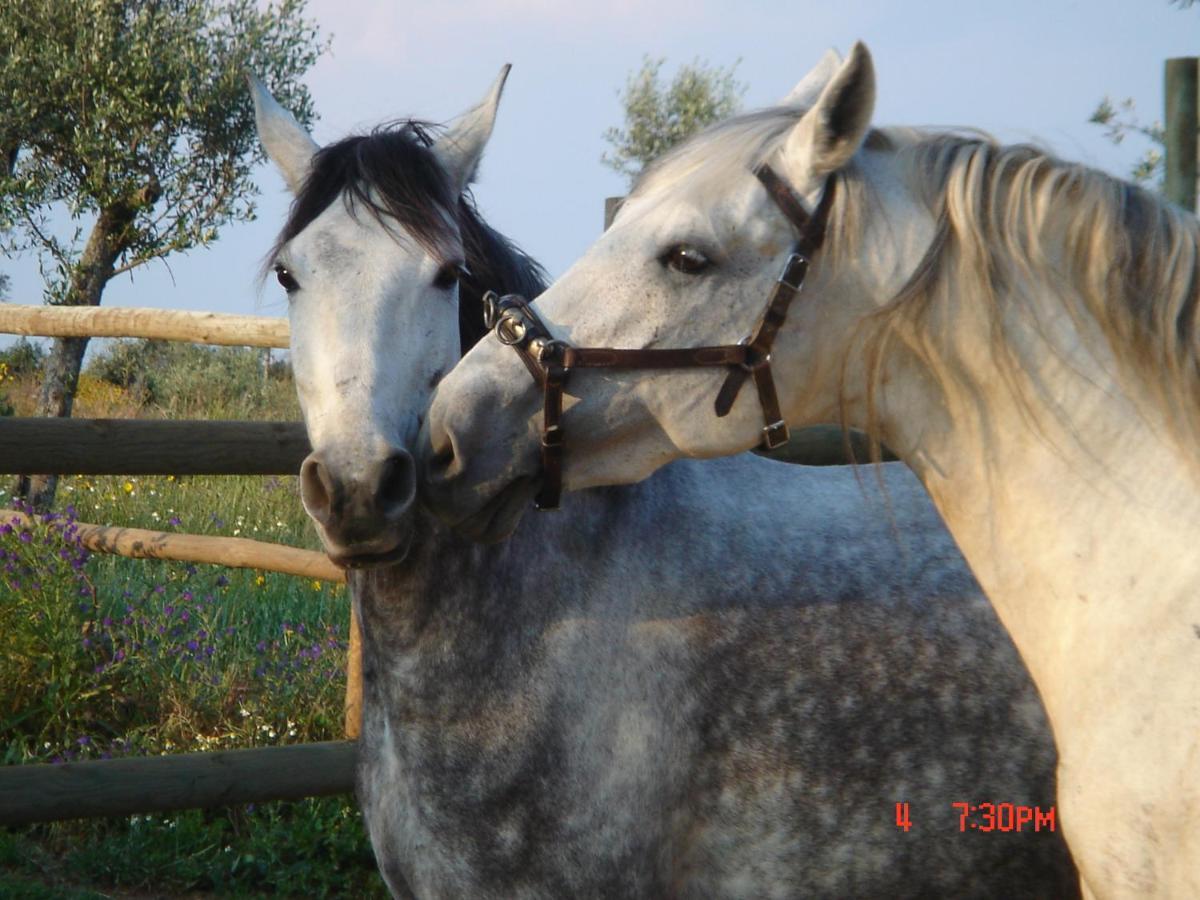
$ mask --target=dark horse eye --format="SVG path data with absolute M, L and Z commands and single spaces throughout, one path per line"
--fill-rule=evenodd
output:
M 660 262 L 667 267 L 684 274 L 697 274 L 710 267 L 711 262 L 705 254 L 696 248 L 685 245 L 676 245 L 667 250 L 660 258 Z
M 289 294 L 299 289 L 299 285 L 288 269 L 283 265 L 277 263 L 273 268 L 279 283 Z
M 465 274 L 465 266 L 460 262 L 447 262 L 440 267 L 434 279 L 433 283 L 434 287 L 443 290 L 448 290 L 459 282 L 460 278 Z

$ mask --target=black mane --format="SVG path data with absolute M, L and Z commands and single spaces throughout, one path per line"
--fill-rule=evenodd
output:
M 464 353 L 486 333 L 482 319 L 482 295 L 489 289 L 501 294 L 516 293 L 531 299 L 544 291 L 548 278 L 542 267 L 512 242 L 482 221 L 469 190 L 455 199 L 448 177 L 431 148 L 437 131 L 428 123 L 409 120 L 379 127 L 367 135 L 351 136 L 317 151 L 304 184 L 292 204 L 287 219 L 268 259 L 273 259 L 282 247 L 306 228 L 344 193 L 351 210 L 359 203 L 386 226 L 398 222 L 433 258 L 445 263 L 461 235 L 467 273 L 460 281 L 459 298 L 460 345 Z M 460 234 L 453 233 L 451 222 L 457 222 Z

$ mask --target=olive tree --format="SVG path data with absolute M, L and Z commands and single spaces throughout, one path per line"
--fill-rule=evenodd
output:
M 700 60 L 681 66 L 669 84 L 659 78 L 665 60 L 646 57 L 639 70 L 629 74 L 625 88 L 619 94 L 624 110 L 625 122 L 623 127 L 609 127 L 602 136 L 612 145 L 611 155 L 607 152 L 602 155 L 602 162 L 633 180 L 644 166 L 670 148 L 706 126 L 736 113 L 746 87 L 735 78 L 736 62 L 726 70 Z
M 1087 121 L 1104 128 L 1105 137 L 1118 146 L 1129 136 L 1135 135 L 1149 142 L 1149 146 L 1135 162 L 1129 174 L 1134 181 L 1141 183 L 1153 182 L 1157 186 L 1161 186 L 1165 173 L 1164 153 L 1166 137 L 1163 125 L 1156 120 L 1147 125 L 1139 119 L 1134 100 L 1130 97 L 1117 102 L 1110 96 L 1106 96 L 1098 104 Z M 1192 7 L 1198 0 L 1170 0 L 1170 4 L 1181 9 Z
M 312 121 L 311 99 L 299 79 L 324 49 L 315 24 L 304 17 L 305 0 L 284 0 L 261 7 L 255 0 L 0 0 L 0 162 L 0 253 L 35 252 L 44 278 L 44 300 L 51 304 L 96 306 L 113 277 L 174 253 L 213 242 L 224 224 L 253 217 L 256 192 L 250 172 L 260 154 L 243 70 L 252 69 L 302 121 Z M 69 416 L 87 339 L 56 340 L 45 367 L 40 413 L 50 416 Z M 34 501 L 44 506 L 53 498 L 53 479 L 33 484 Z

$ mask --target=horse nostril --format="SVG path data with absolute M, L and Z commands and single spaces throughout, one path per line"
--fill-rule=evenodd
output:
M 433 452 L 429 455 L 427 462 L 431 472 L 443 473 L 450 469 L 454 462 L 455 458 L 454 448 L 450 443 L 445 448 L 441 450 Z
M 378 487 L 378 495 L 381 506 L 393 514 L 403 512 L 412 504 L 416 493 L 415 465 L 412 456 L 405 452 L 398 452 L 387 458 L 381 465 Z
M 313 518 L 322 524 L 328 524 L 332 517 L 332 505 L 333 487 L 328 473 L 320 458 L 314 454 L 310 454 L 302 464 L 300 475 L 301 498 L 306 509 Z

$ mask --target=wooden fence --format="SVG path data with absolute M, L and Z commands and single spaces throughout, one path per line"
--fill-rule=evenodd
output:
M 68 818 L 152 812 L 349 792 L 353 789 L 354 744 L 361 717 L 361 642 L 352 610 L 348 654 L 345 729 L 348 741 L 229 752 L 60 764 L 0 767 L 0 825 Z M 295 474 L 310 448 L 302 422 L 221 422 L 2 418 L 0 422 L 0 474 L 105 474 L 109 475 L 216 474 Z M 133 337 L 274 348 L 288 347 L 288 324 L 280 319 L 143 309 L 53 308 L 0 304 L 0 333 L 57 337 Z M 323 554 L 254 541 L 80 523 L 80 538 L 90 550 L 141 558 L 159 558 L 270 570 L 329 580 L 345 579 Z M 846 437 L 838 427 L 799 430 L 788 445 L 769 455 L 789 462 L 827 466 L 867 457 L 861 435 Z
M 351 612 L 345 716 L 346 741 L 245 750 L 59 764 L 0 767 L 0 824 L 17 824 L 80 817 L 121 815 L 288 799 L 351 792 L 361 708 L 361 650 L 359 630 Z M 120 475 L 195 474 L 295 474 L 309 448 L 302 422 L 218 422 L 2 418 L 0 422 L 0 474 L 97 474 Z M 287 322 L 281 319 L 137 309 L 20 307 L 0 304 L 0 333 L 57 337 L 134 337 L 262 347 L 288 347 Z M 344 574 L 324 554 L 258 541 L 78 523 L 81 544 L 94 552 L 262 569 L 331 581 L 344 581 Z

